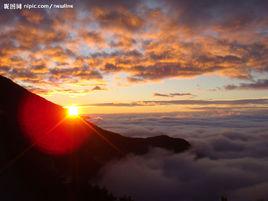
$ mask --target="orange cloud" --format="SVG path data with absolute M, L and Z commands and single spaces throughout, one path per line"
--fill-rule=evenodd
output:
M 32 83 L 38 80 L 39 88 L 51 81 L 56 81 L 60 85 L 64 82 L 77 82 L 85 80 L 100 80 L 107 75 L 111 75 L 121 72 L 126 73 L 129 83 L 142 82 L 148 82 L 170 78 L 191 77 L 211 73 L 239 79 L 251 79 L 256 72 L 268 73 L 268 38 L 267 29 L 268 25 L 267 4 L 262 3 L 256 4 L 246 0 L 247 4 L 240 1 L 226 1 L 218 2 L 206 0 L 204 4 L 192 0 L 184 1 L 157 1 L 153 3 L 149 1 L 124 1 L 118 0 L 112 4 L 107 1 L 93 1 L 77 3 L 76 9 L 55 11 L 49 13 L 43 10 L 25 11 L 14 13 L 0 13 L 0 20 L 0 73 L 24 82 Z

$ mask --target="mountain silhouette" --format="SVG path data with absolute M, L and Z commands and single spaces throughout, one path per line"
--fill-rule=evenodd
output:
M 10 79 L 0 76 L 0 196 L 0 200 L 85 200 L 85 194 L 88 183 L 98 176 L 99 171 L 108 161 L 120 159 L 130 153 L 139 155 L 148 152 L 150 148 L 157 147 L 169 150 L 178 153 L 186 150 L 190 148 L 190 144 L 186 141 L 182 139 L 169 137 L 164 135 L 160 136 L 145 138 L 130 138 L 103 129 L 81 117 L 73 118 L 67 116 L 66 109 L 43 98 L 31 92 L 15 83 Z

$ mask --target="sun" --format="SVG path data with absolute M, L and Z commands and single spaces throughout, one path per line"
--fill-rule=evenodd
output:
M 69 106 L 67 107 L 68 111 L 68 116 L 73 117 L 77 117 L 79 114 L 79 110 L 77 106 Z

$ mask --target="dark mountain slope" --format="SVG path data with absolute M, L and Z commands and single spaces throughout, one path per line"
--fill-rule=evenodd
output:
M 107 162 L 124 156 L 129 153 L 140 154 L 144 154 L 152 147 L 160 147 L 175 152 L 180 152 L 189 148 L 190 144 L 186 141 L 182 139 L 177 139 L 166 136 L 161 136 L 146 138 L 128 138 L 112 132 L 104 130 L 82 118 L 71 118 L 67 117 L 65 109 L 37 95 L 32 93 L 8 79 L 0 75 L 0 190 L 1 200 L 76 200 L 68 197 L 78 197 L 77 192 L 81 195 L 81 189 L 85 189 L 89 181 L 96 177 L 99 169 Z

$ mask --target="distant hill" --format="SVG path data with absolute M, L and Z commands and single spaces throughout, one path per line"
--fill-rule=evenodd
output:
M 0 200 L 65 200 L 77 200 L 78 196 L 78 191 L 80 196 L 79 200 L 84 200 L 81 191 L 88 186 L 88 183 L 97 176 L 98 172 L 103 165 L 109 161 L 118 159 L 130 153 L 137 154 L 144 154 L 152 147 L 160 147 L 178 153 L 186 150 L 190 148 L 190 144 L 185 140 L 177 138 L 171 138 L 166 135 L 146 138 L 130 138 L 103 129 L 89 122 L 82 118 L 72 118 L 66 117 L 66 110 L 62 107 L 34 94 L 5 77 L 0 76 Z

